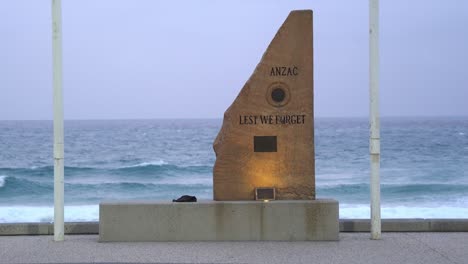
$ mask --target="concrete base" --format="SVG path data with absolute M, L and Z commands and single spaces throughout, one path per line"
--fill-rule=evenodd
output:
M 339 240 L 339 213 L 338 202 L 334 200 L 289 200 L 264 202 L 260 201 L 205 201 L 194 203 L 151 202 L 104 202 L 100 204 L 99 238 L 100 242 L 115 241 L 259 241 L 263 240 L 272 241 Z

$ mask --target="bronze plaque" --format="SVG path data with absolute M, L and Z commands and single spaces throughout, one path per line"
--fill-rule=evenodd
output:
M 256 188 L 255 190 L 256 200 L 275 200 L 275 189 L 270 187 L 263 187 L 261 188 Z
M 254 152 L 277 152 L 277 137 L 275 136 L 254 136 Z

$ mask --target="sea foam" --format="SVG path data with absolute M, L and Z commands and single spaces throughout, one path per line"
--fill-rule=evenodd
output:
M 464 207 L 450 206 L 443 206 L 427 206 L 383 206 L 381 209 L 381 216 L 383 219 L 402 218 L 465 218 L 468 214 L 468 208 Z M 370 209 L 369 205 L 360 204 L 354 205 L 342 204 L 344 205 L 340 205 L 340 218 L 349 219 L 370 219 Z
M 5 183 L 7 176 L 5 175 L 0 175 L 0 188 L 4 186 L 5 184 Z
M 27 222 L 52 222 L 54 217 L 54 208 L 46 206 L 8 206 L 4 207 L 0 207 L 0 223 Z M 99 205 L 75 205 L 73 206 L 65 206 L 65 222 L 79 222 L 98 221 L 99 217 Z
M 159 161 L 143 162 L 138 164 L 126 166 L 119 167 L 122 168 L 130 168 L 141 167 L 154 166 L 158 166 L 167 165 L 168 163 L 163 160 L 157 160 Z

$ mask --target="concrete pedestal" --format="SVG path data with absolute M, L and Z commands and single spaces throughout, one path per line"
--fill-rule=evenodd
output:
M 119 202 L 104 202 L 100 204 L 99 237 L 101 242 L 114 241 L 263 241 L 339 240 L 339 213 L 338 202 L 334 200 L 282 200 L 269 202 L 257 201 L 203 201 L 194 203 L 151 202 L 145 201 Z

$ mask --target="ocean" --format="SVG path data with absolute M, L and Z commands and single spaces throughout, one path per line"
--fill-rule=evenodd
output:
M 185 194 L 195 195 L 199 199 L 212 199 L 212 170 L 215 160 L 212 144 L 222 124 L 222 120 L 216 119 L 184 120 L 161 119 L 157 120 L 115 120 L 65 121 L 65 221 L 99 221 L 98 204 L 104 200 L 171 200 Z M 382 118 L 381 123 L 381 197 L 383 218 L 468 218 L 468 117 L 425 118 Z M 53 222 L 53 121 L 0 121 L 0 223 L 23 222 Z M 369 218 L 369 162 L 368 145 L 369 127 L 367 118 L 315 118 L 316 169 L 316 188 L 317 198 L 334 198 L 340 202 L 340 218 Z

